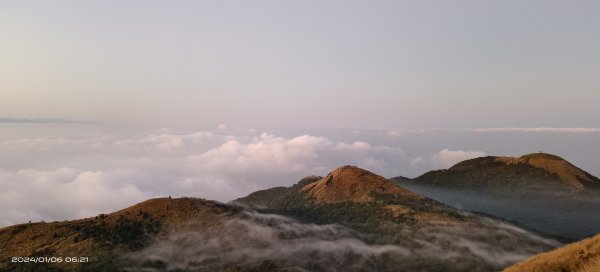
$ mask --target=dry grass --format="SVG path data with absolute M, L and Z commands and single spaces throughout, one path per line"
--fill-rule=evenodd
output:
M 578 190 L 584 190 L 584 186 L 580 181 L 580 179 L 592 182 L 587 173 L 573 165 L 567 161 L 557 156 L 543 153 L 532 153 L 534 154 L 525 155 L 518 158 L 504 157 L 498 157 L 496 160 L 508 164 L 527 164 L 537 168 L 544 169 L 550 173 L 555 174 L 568 185 Z
M 325 177 L 317 181 L 304 186 L 301 190 L 314 197 L 318 202 L 325 203 L 357 202 L 362 203 L 374 201 L 373 194 L 379 194 L 392 195 L 402 197 L 413 198 L 417 199 L 421 197 L 407 190 L 396 185 L 387 179 L 375 174 L 360 168 L 352 166 L 343 166 L 333 171 Z
M 129 250 L 131 245 L 125 238 L 131 237 L 133 244 L 143 242 L 147 234 L 155 234 L 159 235 L 168 233 L 174 229 L 187 227 L 187 222 L 194 221 L 199 222 L 191 227 L 198 229 L 215 225 L 224 213 L 231 209 L 220 204 L 199 199 L 189 198 L 172 199 L 168 198 L 148 200 L 128 208 L 106 215 L 100 215 L 95 217 L 71 221 L 47 223 L 33 223 L 16 225 L 0 229 L 0 270 L 7 269 L 11 257 L 24 256 L 84 256 L 89 257 L 91 262 L 104 259 L 111 253 L 120 252 Z M 69 270 L 77 270 L 80 264 L 62 263 L 55 266 Z M 118 236 L 114 240 L 114 231 L 123 231 L 124 235 Z
M 384 208 L 390 211 L 393 217 L 401 217 L 404 215 L 410 214 L 410 213 L 414 211 L 410 208 L 403 205 L 388 205 Z
M 445 213 L 437 212 L 422 212 L 415 214 L 413 218 L 415 219 L 417 223 L 430 225 L 443 226 L 450 226 L 462 224 L 469 224 L 469 222 L 459 222 L 454 218 Z
M 571 244 L 565 246 L 549 252 L 540 254 L 512 266 L 504 270 L 504 272 L 535 272 L 539 271 L 584 272 L 596 272 L 600 271 L 600 234 L 596 236 Z

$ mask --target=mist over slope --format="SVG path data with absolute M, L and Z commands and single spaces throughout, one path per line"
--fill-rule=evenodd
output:
M 501 221 L 466 213 L 413 193 L 380 176 L 356 167 L 346 166 L 333 171 L 325 177 L 308 177 L 292 187 L 280 187 L 254 193 L 231 204 L 225 204 L 193 198 L 153 199 L 114 213 L 73 221 L 24 224 L 0 229 L 0 239 L 6 246 L 0 250 L 0 270 L 15 271 L 273 271 L 469 271 L 496 271 L 533 255 L 558 247 L 559 243 Z M 70 254 L 89 256 L 88 263 L 17 263 L 9 262 L 11 256 L 58 256 Z
M 594 235 L 600 232 L 600 180 L 558 156 L 541 153 L 536 153 L 517 158 L 505 157 L 482 157 L 461 162 L 446 170 L 431 171 L 411 180 L 399 178 L 393 180 L 411 190 L 420 194 L 459 208 L 490 214 L 518 222 L 547 233 L 575 240 Z
M 223 219 L 236 214 L 239 209 L 216 202 L 193 198 L 160 198 L 145 201 L 125 209 L 108 214 L 101 214 L 97 216 L 78 220 L 58 222 L 41 222 L 21 224 L 0 229 L 0 264 L 0 271 L 120 271 L 124 262 L 122 257 L 127 253 L 139 250 L 149 245 L 152 238 L 160 237 L 169 233 L 188 230 L 202 231 L 210 227 L 217 226 Z M 63 262 L 14 262 L 11 257 L 62 257 Z M 67 262 L 63 258 L 75 256 L 89 258 L 84 262 Z M 195 224 L 187 224 L 193 220 Z
M 521 258 L 530 252 L 558 245 L 553 241 L 544 239 L 514 226 L 462 212 L 411 192 L 394 184 L 388 180 L 365 170 L 350 166 L 344 166 L 333 171 L 325 177 L 307 177 L 294 186 L 285 188 L 280 187 L 257 192 L 235 201 L 266 212 L 279 214 L 296 218 L 302 222 L 314 222 L 324 224 L 338 223 L 368 234 L 375 234 L 381 239 L 411 250 L 412 254 L 403 263 L 421 263 L 415 260 L 421 258 L 429 259 L 426 263 L 439 263 L 442 270 L 460 267 L 458 271 L 491 271 L 499 269 Z M 429 271 L 435 268 L 426 266 L 409 268 Z
M 468 229 L 456 226 L 450 227 L 435 227 L 413 230 L 399 241 L 397 236 L 390 234 L 383 235 L 376 233 L 360 232 L 339 224 L 321 224 L 303 223 L 286 216 L 253 212 L 244 212 L 237 217 L 227 220 L 221 225 L 203 232 L 183 232 L 173 233 L 165 239 L 161 239 L 144 249 L 129 256 L 136 264 L 129 268 L 154 270 L 215 271 L 223 270 L 242 271 L 441 271 L 493 271 L 523 259 L 535 252 L 556 244 L 512 226 L 494 221 L 486 221 L 489 229 Z

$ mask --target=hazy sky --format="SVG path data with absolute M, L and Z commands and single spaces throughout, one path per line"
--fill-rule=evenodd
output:
M 38 118 L 50 117 L 159 125 L 186 124 L 272 126 L 428 127 L 600 127 L 600 80 L 600 1 L 257 1 L 0 1 L 0 116 Z

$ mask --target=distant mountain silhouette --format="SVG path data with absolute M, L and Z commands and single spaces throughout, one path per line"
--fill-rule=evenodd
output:
M 36 118 L 32 119 L 24 118 L 12 118 L 0 117 L 0 124 L 4 123 L 13 124 L 97 124 L 97 122 L 91 121 L 77 121 L 65 119 L 57 118 Z

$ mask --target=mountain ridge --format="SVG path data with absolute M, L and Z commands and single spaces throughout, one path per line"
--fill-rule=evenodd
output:
M 389 194 L 408 197 L 417 197 L 415 194 L 392 183 L 388 180 L 367 170 L 361 169 L 355 166 L 346 165 L 338 168 L 332 171 L 325 177 L 313 182 L 307 184 L 300 189 L 300 192 L 304 192 L 316 198 L 318 202 L 329 203 L 333 203 L 349 201 L 356 202 L 367 202 L 374 201 L 372 194 Z
M 227 204 L 196 198 L 167 198 L 151 199 L 112 213 L 73 221 L 25 224 L 0 229 L 0 242 L 8 246 L 0 250 L 0 270 L 13 271 L 137 271 L 141 270 L 160 271 L 262 271 L 289 271 L 293 266 L 299 270 L 327 271 L 334 264 L 347 270 L 376 271 L 496 271 L 532 255 L 554 248 L 559 244 L 500 220 L 467 213 L 409 191 L 376 174 L 354 166 L 343 166 L 333 170 L 325 177 L 307 176 L 291 187 L 277 187 L 256 192 Z M 73 256 L 89 256 L 90 263 L 22 264 L 9 262 L 11 256 Z
M 451 220 L 462 218 L 458 213 L 447 213 L 449 207 L 409 191 L 399 186 L 390 180 L 366 170 L 354 166 L 346 165 L 334 169 L 324 177 L 311 176 L 303 179 L 292 187 L 276 187 L 255 192 L 245 197 L 239 198 L 231 202 L 270 212 L 280 213 L 284 215 L 293 216 L 308 217 L 312 220 L 320 218 L 322 214 L 329 214 L 333 216 L 339 216 L 334 212 L 346 209 L 350 212 L 369 209 L 374 209 L 373 214 L 384 218 L 390 214 L 394 217 L 402 217 L 416 223 L 426 221 L 442 224 L 449 223 L 444 219 Z M 336 218 L 345 221 L 352 221 L 357 218 Z M 329 223 L 332 221 L 324 220 L 319 223 Z M 362 224 L 354 226 L 361 228 Z
M 420 194 L 453 206 L 496 216 L 519 223 L 547 234 L 571 241 L 577 240 L 597 234 L 600 230 L 600 179 L 577 167 L 559 156 L 539 152 L 516 157 L 487 156 L 462 161 L 447 169 L 430 171 L 414 179 L 391 178 L 398 184 Z
M 430 171 L 408 181 L 424 184 L 439 186 L 470 188 L 481 190 L 487 189 L 502 192 L 508 190 L 508 194 L 528 189 L 538 190 L 544 187 L 561 191 L 582 192 L 592 189 L 600 189 L 600 179 L 597 178 L 558 156 L 545 153 L 533 153 L 517 157 L 486 156 L 467 160 L 458 163 L 447 169 Z M 402 182 L 407 180 L 400 177 L 391 179 Z

